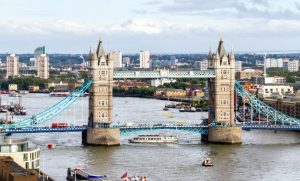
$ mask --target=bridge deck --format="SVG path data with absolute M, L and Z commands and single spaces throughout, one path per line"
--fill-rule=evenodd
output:
M 172 126 L 157 126 L 152 125 L 148 126 L 137 126 L 123 127 L 119 127 L 121 132 L 125 133 L 126 132 L 130 132 L 156 130 L 182 130 L 186 131 L 197 132 L 203 134 L 207 134 L 207 130 L 208 126 L 200 125 L 194 125 Z M 83 126 L 75 126 L 73 127 L 62 128 L 40 127 L 33 127 L 19 128 L 3 129 L 2 128 L 1 133 L 11 134 L 16 133 L 38 133 L 59 132 L 81 132 L 87 128 Z M 290 125 L 242 125 L 241 128 L 247 130 L 251 129 L 272 130 L 277 130 L 296 131 L 300 131 L 300 126 Z

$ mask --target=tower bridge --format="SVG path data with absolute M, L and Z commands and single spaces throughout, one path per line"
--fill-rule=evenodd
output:
M 119 71 L 113 71 L 113 64 L 114 52 L 105 53 L 101 39 L 99 42 L 96 52 L 91 52 L 89 59 L 89 80 L 64 99 L 47 109 L 33 116 L 6 126 L 2 128 L 1 132 L 8 133 L 29 133 L 52 132 L 71 132 L 78 131 L 82 132 L 82 141 L 84 144 L 97 145 L 104 145 L 111 146 L 120 144 L 120 134 L 127 132 L 131 132 L 143 130 L 164 129 L 193 131 L 201 134 L 203 141 L 228 144 L 241 143 L 242 139 L 242 128 L 247 129 L 300 130 L 300 120 L 284 114 L 267 105 L 244 89 L 235 79 L 235 59 L 233 51 L 227 54 L 221 38 L 216 53 L 209 52 L 208 57 L 208 71 L 177 71 L 162 69 L 163 70 Z M 209 91 L 209 117 L 207 125 L 159 126 L 150 125 L 146 126 L 126 127 L 122 127 L 113 125 L 113 115 L 112 111 L 113 105 L 112 98 L 113 80 L 116 79 L 138 79 L 175 78 L 207 78 Z M 60 114 L 77 100 L 89 88 L 89 109 L 87 126 L 73 126 L 65 128 L 38 127 L 43 123 L 51 120 Z M 275 122 L 275 125 L 236 125 L 234 107 L 234 94 L 235 92 L 240 96 L 259 114 Z

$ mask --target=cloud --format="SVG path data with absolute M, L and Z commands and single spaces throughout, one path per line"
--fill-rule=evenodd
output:
M 273 19 L 300 19 L 300 13 L 294 9 L 289 6 L 282 6 L 286 1 L 272 1 L 272 3 L 268 0 L 232 0 L 209 0 L 211 1 L 203 0 L 174 0 L 173 2 L 166 5 L 162 5 L 158 7 L 160 13 L 168 13 L 186 15 L 199 16 L 213 18 L 213 17 L 218 18 L 228 17 L 237 18 L 250 18 Z M 294 0 L 286 0 L 294 5 Z

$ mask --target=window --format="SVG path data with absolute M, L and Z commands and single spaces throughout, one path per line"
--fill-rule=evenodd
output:
M 103 60 L 101 63 L 101 66 L 104 66 L 105 64 L 105 62 Z
M 23 161 L 28 161 L 28 154 L 26 153 L 24 154 L 23 155 Z

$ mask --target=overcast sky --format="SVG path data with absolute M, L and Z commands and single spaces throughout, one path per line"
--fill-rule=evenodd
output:
M 120 50 L 125 53 L 137 53 L 141 50 L 149 50 L 154 53 L 200 53 L 207 52 L 210 46 L 215 49 L 221 35 L 228 51 L 232 48 L 236 51 L 271 51 L 300 50 L 300 3 L 295 0 L 168 0 L 0 0 L 0 53 L 23 53 L 32 53 L 37 46 L 46 45 L 49 53 L 87 53 L 90 47 L 95 48 L 100 34 L 104 42 L 106 50 Z

